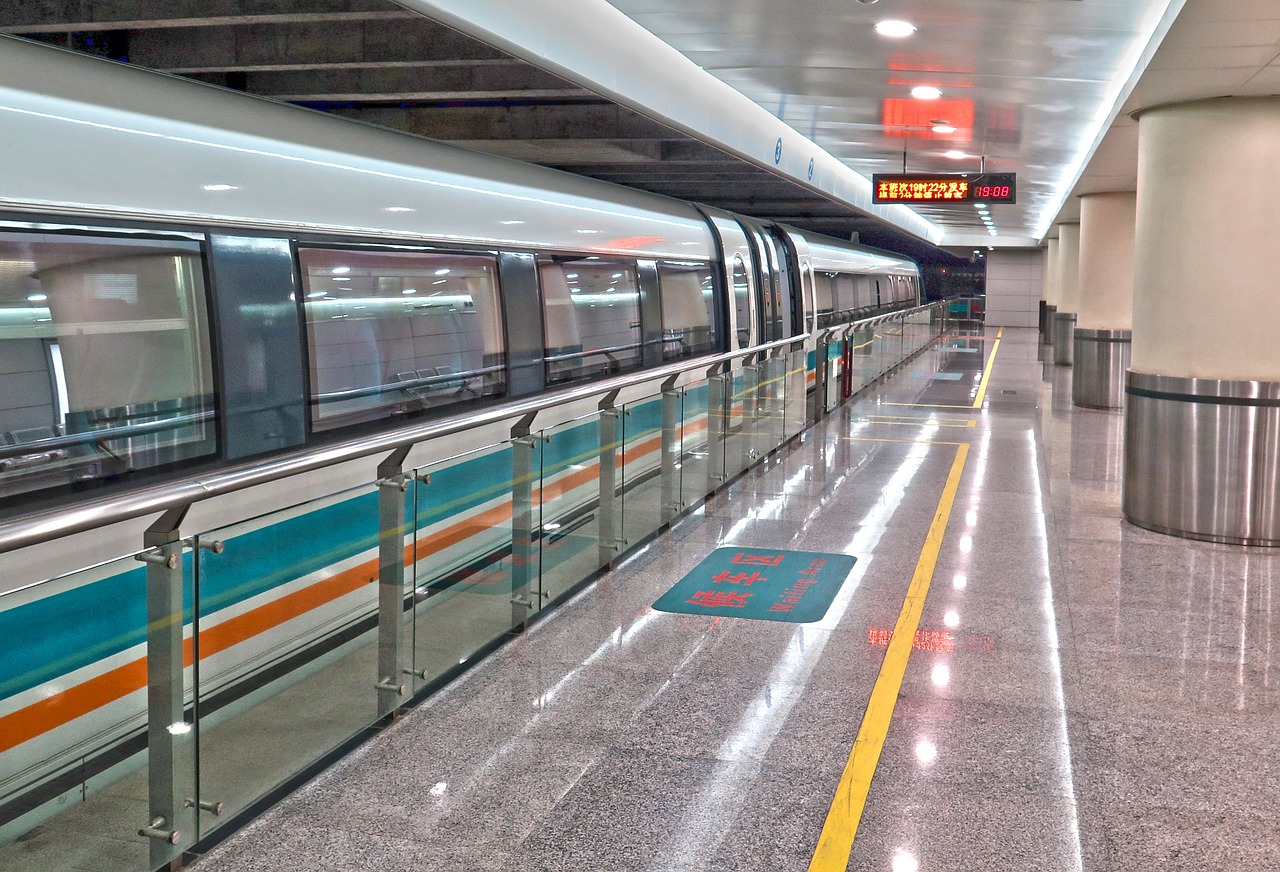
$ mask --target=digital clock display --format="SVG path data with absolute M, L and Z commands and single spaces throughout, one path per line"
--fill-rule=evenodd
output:
M 946 174 L 934 175 L 912 174 L 873 174 L 872 203 L 941 204 L 978 201 L 1010 204 L 1016 202 L 1016 173 L 988 173 L 984 174 Z

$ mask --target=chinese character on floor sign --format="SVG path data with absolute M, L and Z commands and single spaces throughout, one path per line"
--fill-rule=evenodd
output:
M 729 607 L 740 608 L 747 605 L 746 599 L 753 594 L 744 592 L 730 591 L 698 591 L 686 602 L 710 608 L 722 608 Z
M 767 581 L 767 577 L 762 576 L 757 572 L 753 572 L 749 574 L 745 572 L 731 573 L 725 569 L 711 578 L 713 583 L 741 584 L 745 586 L 749 586 L 757 581 Z
M 785 555 L 755 555 L 743 553 L 739 553 L 731 559 L 730 563 L 741 565 L 778 566 L 783 560 Z

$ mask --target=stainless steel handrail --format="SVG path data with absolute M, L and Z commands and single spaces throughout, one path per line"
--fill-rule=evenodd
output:
M 561 389 L 554 392 L 399 428 L 388 432 L 321 446 L 309 446 L 269 460 L 244 463 L 184 481 L 166 483 L 115 496 L 46 509 L 0 525 L 0 554 L 81 532 L 148 515 L 334 465 L 537 412 L 552 407 L 599 396 L 647 382 L 663 380 L 693 370 L 712 368 L 733 360 L 803 343 L 809 337 L 801 335 L 754 347 L 688 361 L 683 361 Z M 930 304 L 894 314 L 926 310 L 938 304 Z

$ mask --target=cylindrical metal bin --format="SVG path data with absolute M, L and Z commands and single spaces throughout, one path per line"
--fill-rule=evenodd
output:
M 1127 405 L 1125 415 L 1123 513 L 1130 522 L 1148 529 L 1200 540 L 1247 545 L 1280 545 L 1280 382 L 1234 381 L 1151 375 L 1130 371 L 1126 381 Z
M 1125 377 L 1129 366 L 1132 332 L 1128 330 L 1087 329 L 1078 327 L 1074 329 L 1073 351 L 1072 396 L 1074 405 L 1096 409 L 1123 409 L 1125 404 Z
M 1049 346 L 1053 346 L 1053 326 L 1055 319 L 1057 308 L 1055 304 L 1046 304 L 1045 308 L 1044 319 L 1042 326 L 1042 334 L 1044 342 Z
M 1073 341 L 1072 336 L 1076 319 L 1076 313 L 1058 311 L 1054 313 L 1052 329 L 1054 353 L 1054 364 L 1061 366 L 1072 366 Z

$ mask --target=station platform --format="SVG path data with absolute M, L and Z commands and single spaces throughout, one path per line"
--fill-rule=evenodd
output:
M 1175 539 L 1127 525 L 1120 513 L 1121 415 L 1071 408 L 1070 370 L 1047 363 L 1035 330 L 991 330 L 947 337 L 854 402 L 845 405 L 624 560 L 608 574 L 196 862 L 201 872 L 265 869 L 583 870 L 1104 870 L 1280 867 L 1273 745 L 1278 700 L 1272 679 L 1273 598 L 1280 553 Z M 652 605 L 718 550 L 764 580 L 770 554 L 847 555 L 856 559 L 822 619 L 808 623 L 734 616 L 732 604 L 708 615 L 662 611 Z

